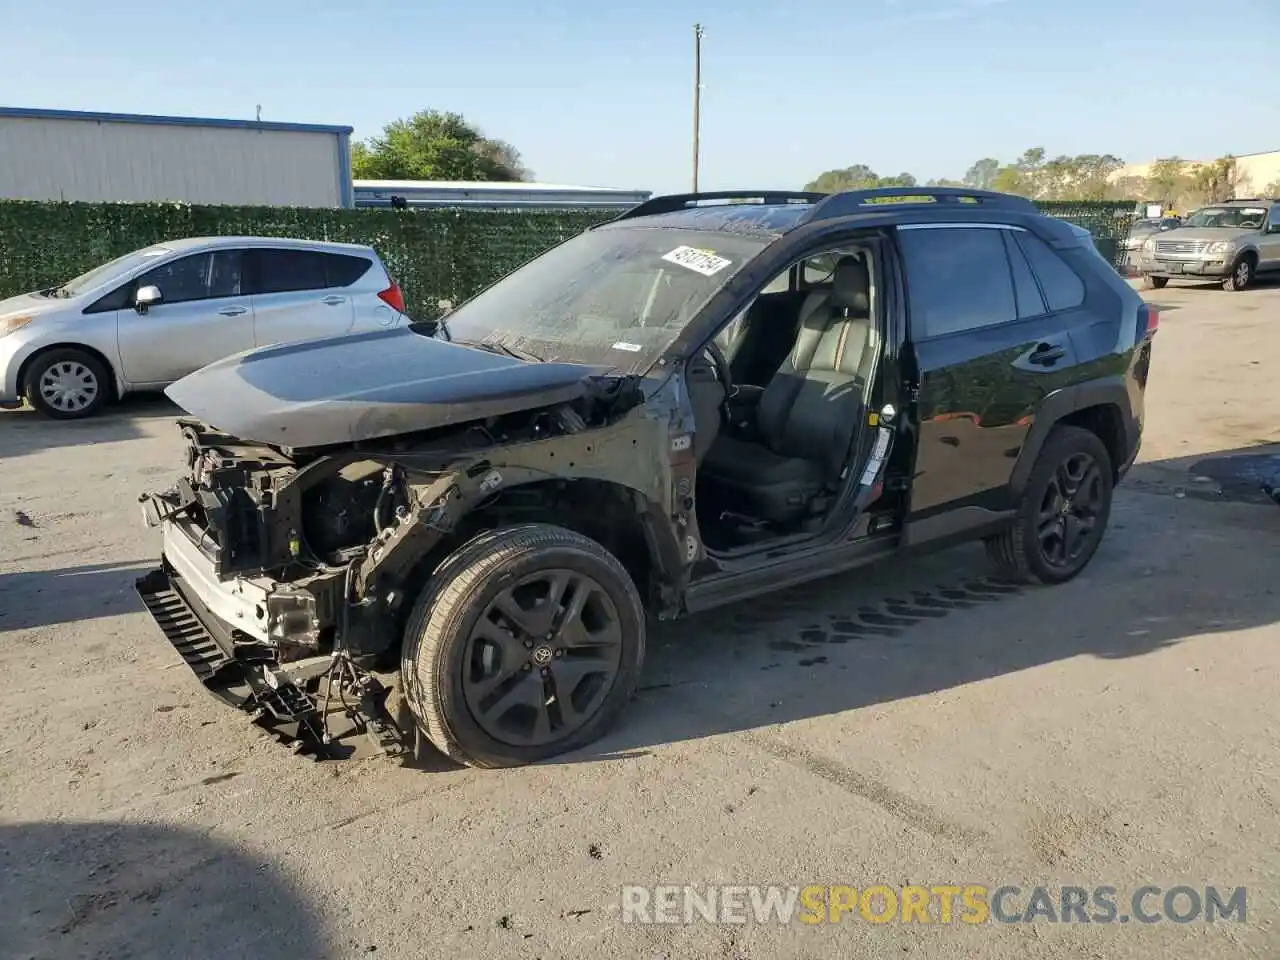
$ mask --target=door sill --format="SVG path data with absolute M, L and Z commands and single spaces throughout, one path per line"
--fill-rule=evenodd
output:
M 776 592 L 864 565 L 895 553 L 900 545 L 900 534 L 897 530 L 852 541 L 840 541 L 813 549 L 800 556 L 784 556 L 748 567 L 715 574 L 691 583 L 685 594 L 685 610 L 690 613 L 711 609 L 738 600 Z

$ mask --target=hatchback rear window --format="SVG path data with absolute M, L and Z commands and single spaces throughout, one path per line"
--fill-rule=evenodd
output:
M 326 278 L 328 287 L 343 287 L 348 286 L 356 282 L 370 270 L 372 263 L 369 259 L 357 256 L 336 254 L 325 254 L 325 261 Z

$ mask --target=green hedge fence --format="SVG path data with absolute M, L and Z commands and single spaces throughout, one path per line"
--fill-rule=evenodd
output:
M 419 320 L 437 316 L 441 300 L 458 303 L 548 248 L 613 215 L 597 210 L 542 212 L 521 211 L 324 209 L 200 206 L 181 204 L 106 204 L 0 201 L 0 298 L 57 285 L 112 258 L 158 242 L 186 237 L 220 235 L 273 236 L 369 244 L 378 251 L 406 294 L 407 313 Z M 1118 265 L 1119 240 L 1126 236 L 1134 216 L 1132 203 L 1041 203 L 1044 212 L 1079 224 L 1093 232 L 1101 251 Z

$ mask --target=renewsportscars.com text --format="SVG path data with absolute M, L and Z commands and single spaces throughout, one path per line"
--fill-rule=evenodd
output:
M 899 885 L 875 884 L 863 887 L 841 885 L 693 886 L 689 885 L 625 886 L 621 889 L 621 911 L 623 923 L 833 924 L 847 922 L 922 924 L 1061 923 L 1123 924 L 1246 922 L 1247 888 L 1180 885 L 1166 887 L 1144 885 L 1125 893 L 1113 885 L 1059 887 L 1004 885 L 992 887 L 974 884 Z

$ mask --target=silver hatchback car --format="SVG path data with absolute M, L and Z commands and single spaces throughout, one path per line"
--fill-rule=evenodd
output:
M 372 247 L 270 238 L 220 237 L 175 240 L 130 253 L 59 286 L 0 301 L 0 406 L 19 406 L 25 397 L 40 413 L 66 420 L 91 415 L 107 401 L 131 391 L 159 389 L 216 360 L 261 346 L 397 326 L 405 321 L 403 295 Z

